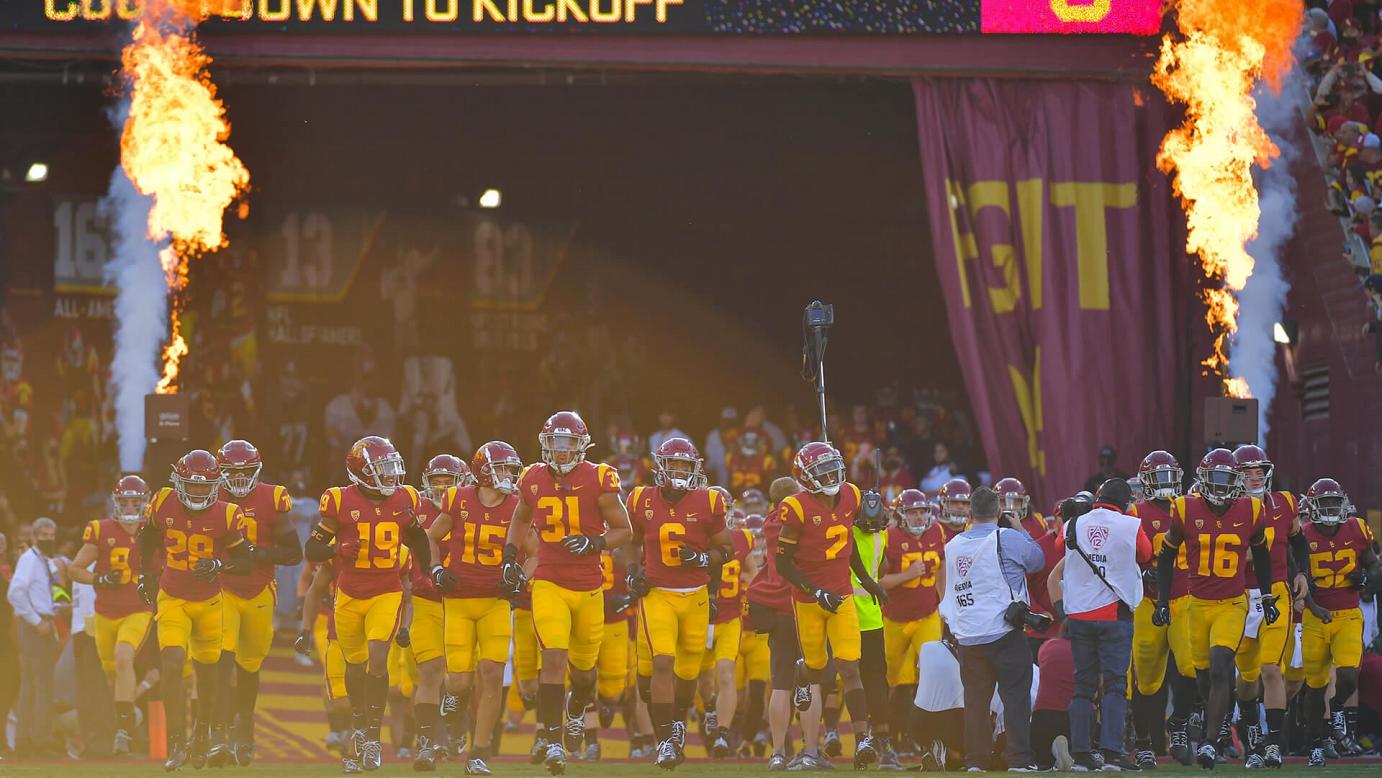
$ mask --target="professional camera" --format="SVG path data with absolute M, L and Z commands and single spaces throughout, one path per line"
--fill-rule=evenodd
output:
M 1029 627 L 1039 632 L 1045 632 L 1052 626 L 1053 620 L 1051 616 L 1045 614 L 1032 612 L 1028 604 L 1021 601 L 1013 601 L 1007 608 L 1004 615 L 1005 621 L 1015 628 Z
M 814 301 L 805 308 L 804 317 L 806 327 L 829 327 L 834 324 L 833 305 L 823 303 L 819 301 Z

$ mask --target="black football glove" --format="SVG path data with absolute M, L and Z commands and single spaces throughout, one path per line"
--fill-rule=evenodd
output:
M 564 548 L 570 553 L 577 556 L 587 556 L 597 554 L 604 549 L 606 544 L 603 536 L 592 537 L 584 534 L 576 534 L 565 537 L 561 542 Z
M 681 562 L 682 566 L 697 568 L 708 568 L 710 565 L 710 556 L 708 552 L 696 550 L 685 545 L 681 545 L 678 550 L 678 557 Z
M 870 578 L 865 581 L 861 581 L 861 585 L 870 595 L 877 604 L 882 605 L 886 604 L 889 598 L 888 592 L 875 580 Z
M 310 656 L 312 649 L 312 632 L 304 630 L 298 634 L 293 644 L 294 651 L 303 656 Z
M 626 584 L 629 591 L 635 598 L 641 598 L 646 596 L 652 590 L 641 567 L 630 566 L 626 578 Z
M 1280 617 L 1280 612 L 1276 604 L 1279 595 L 1263 595 L 1261 598 L 1261 606 L 1264 620 L 1267 625 L 1273 625 Z
M 441 564 L 434 564 L 431 571 L 430 577 L 436 590 L 443 593 L 452 591 L 456 586 L 458 582 L 455 576 L 450 572 Z
M 627 592 L 623 594 L 615 595 L 610 599 L 610 609 L 612 613 L 617 614 L 623 613 L 633 606 L 637 602 L 637 598 Z
M 1152 616 L 1152 624 L 1159 627 L 1168 625 L 1171 619 L 1169 602 L 1159 600 L 1156 604 Z
M 501 570 L 501 580 L 504 585 L 512 589 L 520 589 L 525 578 L 522 567 L 515 561 L 507 561 L 503 563 Z
M 141 599 L 148 605 L 154 605 L 157 598 L 158 590 L 157 581 L 147 574 L 140 574 L 137 584 L 137 592 Z
M 93 577 L 92 586 L 96 588 L 111 588 L 120 586 L 123 582 L 123 572 L 116 570 L 111 570 Z
M 831 613 L 836 613 L 839 607 L 843 604 L 844 600 L 841 596 L 823 589 L 817 588 L 812 591 L 811 595 L 820 607 Z
M 1368 580 L 1367 569 L 1362 567 L 1357 567 L 1346 576 L 1350 582 L 1351 588 L 1361 591 L 1367 586 Z
M 409 628 L 405 626 L 400 626 L 397 631 L 394 640 L 395 644 L 401 648 L 409 648 L 411 641 Z
M 714 623 L 718 614 L 718 605 L 716 597 L 710 598 L 708 607 L 709 613 L 709 619 L 711 623 Z
M 526 578 L 520 578 L 520 581 L 514 585 L 510 585 L 502 580 L 499 587 L 501 598 L 507 600 L 512 606 L 522 593 L 526 585 Z
M 1142 578 L 1144 591 L 1150 595 L 1158 592 L 1158 575 L 1156 567 L 1154 563 L 1153 565 L 1142 571 Z
M 221 560 L 216 558 L 198 560 L 194 565 L 192 571 L 194 576 L 203 581 L 215 581 L 221 572 L 225 567 L 225 563 Z

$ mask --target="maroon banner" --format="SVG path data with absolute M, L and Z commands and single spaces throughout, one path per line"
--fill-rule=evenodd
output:
M 921 154 L 936 266 L 944 291 L 952 335 L 992 475 L 1022 478 L 1042 511 L 1077 490 L 1097 468 L 1097 453 L 1104 444 L 1116 447 L 1121 470 L 1132 473 L 1143 454 L 1153 448 L 1181 451 L 1187 436 L 1184 392 L 1186 311 L 1174 290 L 1183 287 L 1185 261 L 1164 178 L 1153 166 L 1153 153 L 1166 125 L 1164 102 L 1147 100 L 1133 86 L 1115 83 L 966 79 L 914 81 Z

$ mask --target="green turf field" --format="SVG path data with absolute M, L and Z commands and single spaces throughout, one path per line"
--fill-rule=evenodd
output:
M 40 776 L 112 778 L 166 775 L 159 765 L 80 764 L 72 763 L 28 766 L 0 762 L 0 776 L 7 778 L 36 778 Z M 328 763 L 296 764 L 264 763 L 244 769 L 232 768 L 214 771 L 200 771 L 184 768 L 181 774 L 202 774 L 232 778 L 237 775 L 286 776 L 309 778 L 341 775 L 339 764 Z M 1291 764 L 1276 772 L 1262 771 L 1252 774 L 1278 778 L 1304 778 L 1308 776 L 1382 776 L 1382 764 L 1372 760 L 1362 762 L 1342 760 L 1322 770 Z M 763 763 L 749 761 L 720 763 L 688 762 L 674 771 L 676 778 L 716 778 L 745 775 L 767 774 Z M 568 768 L 566 775 L 576 778 L 616 778 L 665 775 L 653 766 L 622 763 L 602 763 L 597 765 L 576 764 Z M 514 762 L 493 765 L 496 776 L 546 778 L 547 774 L 542 768 Z M 377 776 L 417 776 L 407 764 L 385 762 L 383 769 L 368 775 Z M 1197 768 L 1163 766 L 1150 775 L 1161 776 L 1206 775 Z M 434 775 L 440 776 L 461 776 L 461 766 L 455 763 L 446 763 Z M 1220 766 L 1212 775 L 1248 775 L 1242 766 Z M 848 762 L 837 762 L 837 773 L 850 774 Z M 873 775 L 914 775 L 918 773 L 889 773 L 870 770 Z M 950 773 L 958 778 L 962 773 Z

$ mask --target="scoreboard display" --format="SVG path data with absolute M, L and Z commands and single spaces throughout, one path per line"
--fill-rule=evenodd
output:
M 850 35 L 962 34 L 1111 34 L 1154 35 L 1160 31 L 1162 8 L 1161 0 L 202 0 L 209 17 L 202 27 L 216 33 L 314 32 L 519 33 L 633 33 L 759 35 L 765 34 Z M 0 33 L 78 32 L 112 24 L 127 24 L 141 16 L 143 0 L 4 0 L 0 5 Z

